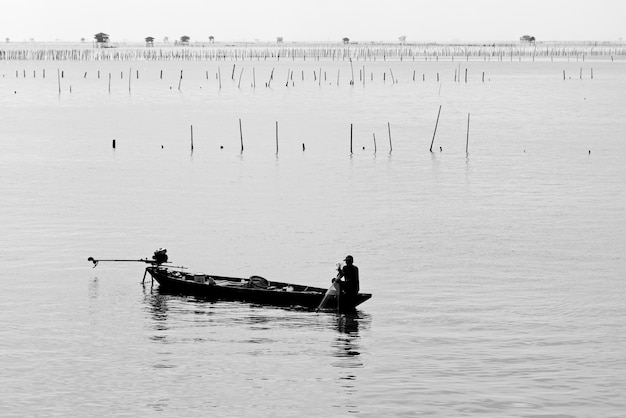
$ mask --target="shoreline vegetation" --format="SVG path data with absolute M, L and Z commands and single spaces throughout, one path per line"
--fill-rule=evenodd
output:
M 8 42 L 0 45 L 0 61 L 25 60 L 58 61 L 82 61 L 169 60 L 192 61 L 247 60 L 287 59 L 294 60 L 344 60 L 348 59 L 363 60 L 421 60 L 430 61 L 462 59 L 467 60 L 501 61 L 529 59 L 574 59 L 583 61 L 587 58 L 600 59 L 623 59 L 626 55 L 626 42 L 566 42 L 551 42 L 433 43 L 329 43 L 302 42 L 294 43 L 195 43 L 188 45 L 168 43 L 157 43 L 153 46 L 147 46 L 141 43 L 113 43 L 101 48 L 92 42 L 77 43 L 53 42 Z

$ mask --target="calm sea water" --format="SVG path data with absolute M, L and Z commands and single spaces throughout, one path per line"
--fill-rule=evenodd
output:
M 626 410 L 626 285 L 624 281 L 626 238 L 626 140 L 626 78 L 623 63 L 604 60 L 580 62 L 431 62 L 345 61 L 267 61 L 203 62 L 0 62 L 0 214 L 1 226 L 0 407 L 3 416 L 340 416 L 623 417 Z M 352 253 L 361 271 L 362 290 L 375 295 L 354 315 L 323 314 L 160 294 L 157 285 L 141 285 L 143 265 L 102 263 L 94 270 L 86 258 L 142 258 L 159 247 L 166 247 L 173 262 L 204 273 L 263 277 L 327 287 L 337 261 Z M 433 147 L 429 153 L 439 107 L 441 111 Z M 245 151 L 240 153 L 240 118 Z

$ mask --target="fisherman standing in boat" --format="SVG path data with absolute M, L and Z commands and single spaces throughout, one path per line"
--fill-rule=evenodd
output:
M 344 266 L 339 268 L 337 277 L 334 281 L 339 281 L 341 294 L 353 300 L 359 292 L 359 268 L 353 264 L 353 257 L 349 254 L 344 260 L 347 264 Z

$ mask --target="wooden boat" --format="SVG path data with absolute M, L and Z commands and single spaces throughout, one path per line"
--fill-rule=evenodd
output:
M 169 264 L 166 249 L 160 249 L 154 252 L 152 259 L 119 259 L 97 260 L 92 257 L 87 258 L 94 264 L 94 269 L 100 261 L 127 262 L 141 262 L 149 264 L 143 279 L 149 273 L 152 278 L 159 283 L 160 290 L 172 293 L 194 295 L 217 300 L 233 300 L 268 305 L 294 307 L 302 307 L 308 309 L 342 311 L 353 311 L 358 306 L 373 296 L 367 293 L 360 293 L 351 297 L 339 291 L 339 283 L 335 282 L 327 289 L 290 283 L 269 281 L 259 276 L 252 276 L 248 278 L 240 278 L 201 274 L 186 272 L 184 267 L 174 267 L 164 265 Z
M 189 294 L 219 300 L 233 300 L 268 305 L 301 307 L 309 309 L 352 311 L 360 304 L 371 298 L 372 294 L 358 293 L 353 299 L 343 295 L 338 298 L 337 287 L 333 286 L 329 289 L 282 282 L 271 282 L 259 276 L 252 276 L 248 278 L 241 278 L 189 273 L 168 267 L 157 265 L 145 268 L 163 291 L 180 294 Z

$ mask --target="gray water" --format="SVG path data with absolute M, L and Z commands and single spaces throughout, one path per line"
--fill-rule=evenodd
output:
M 605 60 L 581 62 L 353 62 L 354 86 L 349 61 L 269 61 L 205 62 L 57 62 L 13 61 L 0 63 L 0 214 L 1 226 L 0 407 L 3 416 L 340 416 L 623 417 L 626 406 L 625 216 L 626 86 L 624 63 Z M 102 263 L 94 270 L 86 258 L 142 258 L 165 246 L 172 261 L 194 271 L 246 277 L 255 274 L 274 280 L 328 287 L 337 262 L 351 253 L 360 269 L 362 291 L 374 293 L 355 315 L 338 315 L 196 299 L 159 293 L 158 285 L 141 285 L 143 265 Z M 440 104 L 441 111 L 433 147 L 429 152 Z M 241 153 L 239 118 L 242 124 L 244 149 Z M 276 152 L 276 121 L 280 125 Z M 350 123 L 354 129 L 350 154 Z

